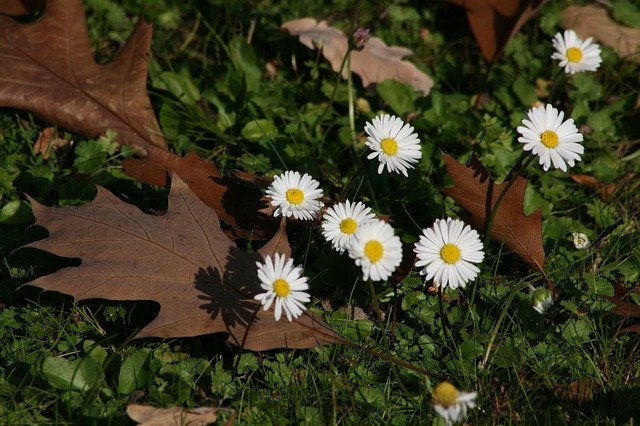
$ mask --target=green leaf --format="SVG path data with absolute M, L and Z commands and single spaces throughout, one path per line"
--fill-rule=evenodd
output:
M 509 336 L 502 345 L 496 351 L 492 360 L 498 366 L 506 368 L 517 367 L 521 365 L 525 358 L 524 355 L 518 347 L 514 339 Z
M 264 138 L 270 139 L 278 134 L 278 130 L 275 125 L 271 120 L 265 119 L 257 119 L 249 122 L 245 125 L 241 131 L 242 136 L 247 139 L 253 142 L 258 141 Z
M 566 341 L 575 345 L 581 345 L 589 341 L 589 337 L 592 331 L 591 326 L 585 321 L 581 319 L 569 319 L 564 325 L 561 329 L 562 336 Z
M 477 357 L 482 355 L 484 352 L 483 346 L 479 343 L 475 341 L 465 341 L 459 346 L 460 355 L 463 359 L 467 360 L 471 360 Z
M 98 344 L 92 340 L 85 340 L 83 343 L 83 347 L 88 356 L 97 362 L 101 366 L 103 366 L 108 354 L 106 350 Z
M 637 3 L 635 4 L 628 0 L 616 0 L 613 4 L 612 13 L 613 17 L 618 21 L 628 26 L 633 27 L 640 27 L 640 10 Z
M 356 403 L 364 408 L 379 408 L 383 406 L 385 399 L 382 390 L 377 387 L 360 386 L 355 390 L 354 394 L 354 398 Z
M 41 372 L 43 376 L 52 387 L 59 389 L 84 391 L 95 387 L 103 378 L 103 373 L 99 364 L 94 360 L 90 358 L 79 359 L 71 361 L 65 358 L 59 357 L 46 357 L 43 361 L 41 367 Z
M 229 51 L 234 68 L 239 71 L 244 75 L 246 86 L 248 92 L 254 92 L 259 89 L 262 76 L 262 69 L 258 63 L 257 57 L 252 47 L 241 37 L 236 37 L 229 42 Z
M 606 228 L 615 224 L 618 216 L 615 210 L 612 206 L 606 204 L 598 199 L 594 199 L 593 201 L 587 204 L 587 212 L 589 216 L 593 217 L 597 225 L 602 228 Z
M 614 296 L 614 290 L 613 286 L 607 279 L 592 273 L 588 274 L 585 274 L 584 278 L 589 288 L 595 295 L 600 296 Z
M 534 103 L 537 99 L 536 90 L 535 86 L 523 77 L 521 76 L 514 82 L 513 86 L 513 90 L 516 95 L 520 101 L 524 105 L 529 106 Z
M 201 94 L 199 90 L 188 75 L 179 74 L 172 72 L 166 71 L 159 74 L 157 78 L 153 80 L 153 87 L 157 89 L 168 91 L 181 101 L 184 105 L 195 105 L 201 98 Z
M 24 201 L 20 200 L 12 200 L 2 207 L 0 211 L 0 223 L 11 225 L 25 225 L 34 221 L 30 205 Z
M 118 393 L 127 395 L 140 388 L 150 383 L 153 379 L 153 375 L 149 367 L 150 350 L 147 347 L 136 351 L 127 357 L 121 366 L 118 381 Z
M 74 151 L 77 157 L 74 160 L 74 165 L 79 171 L 87 174 L 91 174 L 101 168 L 106 161 L 107 156 L 102 147 L 94 141 L 90 141 L 82 140 L 77 146 Z
M 408 86 L 395 80 L 389 80 L 391 79 L 380 82 L 376 87 L 376 91 L 390 108 L 392 109 L 395 114 L 402 116 L 409 112 L 414 110 L 413 97 L 413 90 Z

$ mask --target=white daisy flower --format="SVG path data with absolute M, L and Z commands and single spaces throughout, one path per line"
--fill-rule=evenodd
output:
M 451 425 L 466 418 L 468 409 L 475 407 L 475 400 L 477 396 L 477 392 L 461 392 L 457 390 L 455 386 L 448 382 L 444 381 L 437 385 L 432 392 L 432 399 L 433 407 L 440 416 L 443 417 L 447 425 Z
M 386 280 L 395 270 L 400 265 L 402 258 L 402 245 L 399 237 L 395 236 L 393 228 L 386 222 L 377 219 L 373 219 L 362 224 L 355 233 L 352 240 L 348 246 L 349 256 L 355 260 L 355 264 L 362 267 L 364 280 L 370 279 L 374 281 Z
M 408 168 L 413 168 L 413 164 L 418 162 L 422 155 L 420 145 L 420 141 L 412 126 L 404 123 L 399 117 L 384 114 L 374 118 L 371 123 L 367 122 L 364 130 L 368 135 L 366 145 L 374 151 L 366 158 L 371 159 L 378 157 L 379 162 L 378 173 L 381 174 L 385 166 L 389 172 L 397 172 L 408 176 L 407 171 Z
M 273 260 L 268 254 L 264 259 L 264 263 L 256 262 L 258 278 L 261 282 L 261 288 L 267 292 L 259 294 L 253 297 L 262 304 L 264 310 L 268 310 L 275 299 L 275 307 L 274 316 L 276 321 L 280 320 L 283 310 L 289 321 L 300 316 L 306 307 L 302 304 L 310 301 L 310 297 L 306 290 L 308 290 L 307 277 L 301 276 L 303 271 L 302 267 L 295 267 L 291 258 L 287 260 L 285 255 L 276 253 Z
M 576 249 L 581 250 L 588 248 L 590 244 L 590 242 L 586 234 L 577 232 L 573 232 L 572 235 L 573 243 Z
M 580 154 L 584 154 L 584 147 L 581 143 L 584 137 L 578 130 L 571 118 L 563 122 L 564 113 L 547 104 L 546 108 L 542 106 L 532 108 L 527 113 L 528 119 L 523 119 L 522 126 L 518 126 L 517 130 L 522 136 L 517 140 L 524 145 L 523 149 L 539 156 L 539 163 L 547 171 L 552 163 L 554 168 L 559 168 L 563 171 L 567 172 L 567 164 L 572 168 L 576 162 L 581 160 Z
M 324 205 L 319 199 L 323 196 L 322 189 L 319 189 L 319 183 L 306 173 L 301 176 L 299 172 L 291 171 L 287 171 L 282 174 L 274 177 L 273 181 L 266 191 L 267 195 L 271 197 L 271 205 L 277 207 L 274 213 L 274 216 L 282 215 L 288 217 L 292 216 L 297 219 L 312 220 Z
M 322 224 L 323 234 L 326 240 L 332 243 L 332 247 L 340 253 L 343 253 L 347 248 L 359 226 L 367 221 L 375 218 L 375 214 L 371 213 L 371 209 L 360 202 L 353 204 L 347 199 L 344 203 L 338 203 L 328 209 L 324 215 L 324 219 Z
M 573 30 L 565 30 L 563 36 L 560 32 L 554 36 L 553 45 L 556 50 L 551 56 L 551 58 L 560 60 L 559 66 L 564 68 L 566 73 L 573 74 L 577 72 L 590 71 L 596 71 L 602 61 L 600 54 L 600 48 L 598 44 L 592 43 L 592 37 L 582 41 Z
M 423 234 L 415 245 L 414 251 L 417 255 L 416 267 L 423 267 L 419 274 L 426 275 L 426 280 L 433 279 L 436 286 L 449 287 L 453 289 L 460 287 L 464 287 L 467 282 L 474 279 L 481 270 L 472 263 L 481 263 L 484 257 L 483 246 L 478 233 L 469 226 L 456 219 L 449 218 L 445 219 L 437 219 L 432 227 L 428 229 L 423 229 Z
M 540 288 L 531 292 L 531 299 L 532 305 L 534 310 L 543 315 L 547 309 L 554 304 L 551 292 L 545 288 Z

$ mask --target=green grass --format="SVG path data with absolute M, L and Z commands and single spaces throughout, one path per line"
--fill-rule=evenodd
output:
M 376 213 L 391 216 L 397 234 L 408 244 L 436 219 L 462 210 L 437 189 L 451 183 L 444 168 L 443 151 L 465 162 L 474 152 L 497 180 L 504 178 L 521 152 L 515 129 L 537 96 L 535 79 L 550 80 L 544 99 L 571 115 L 585 135 L 585 156 L 569 173 L 592 175 L 604 184 L 617 184 L 614 195 L 602 201 L 595 190 L 578 184 L 561 171 L 544 172 L 535 162 L 524 173 L 529 182 L 524 211 L 542 208 L 546 272 L 561 297 L 543 317 L 532 309 L 528 285 L 544 286 L 544 278 L 496 243 L 489 246 L 480 277 L 466 288 L 438 297 L 415 271 L 397 284 L 375 283 L 378 302 L 386 317 L 380 321 L 372 307 L 370 290 L 351 261 L 334 253 L 313 224 L 289 231 L 294 257 L 311 279 L 312 309 L 355 345 L 247 353 L 226 344 L 224 334 L 178 339 L 130 340 L 159 310 L 154 302 L 91 301 L 75 305 L 67 296 L 42 292 L 23 283 L 77 262 L 30 249 L 15 249 L 48 234 L 34 223 L 26 194 L 47 205 L 66 206 L 91 202 L 99 184 L 146 211 L 163 211 L 167 191 L 134 182 L 121 171 L 122 159 L 133 154 L 127 149 L 115 150 L 109 139 L 96 142 L 59 130 L 74 143 L 57 150 L 48 161 L 32 153 L 33 142 L 47 123 L 26 112 L 0 108 L 0 424 L 132 424 L 124 412 L 129 402 L 160 406 L 220 406 L 220 424 L 234 417 L 236 424 L 436 424 L 440 421 L 430 405 L 430 392 L 443 376 L 463 390 L 478 391 L 477 409 L 470 411 L 470 424 L 632 424 L 640 419 L 640 339 L 620 330 L 639 321 L 616 316 L 610 297 L 616 284 L 632 290 L 629 300 L 640 302 L 640 229 L 638 63 L 619 59 L 613 50 L 603 46 L 603 64 L 597 72 L 566 77 L 549 58 L 565 1 L 552 1 L 514 38 L 491 69 L 484 63 L 460 9 L 445 2 L 289 2 L 273 5 L 269 2 L 241 2 L 87 0 L 88 27 L 99 62 L 109 62 L 121 47 L 141 10 L 155 25 L 149 80 L 151 99 L 171 151 L 183 156 L 193 150 L 218 165 L 225 174 L 236 168 L 268 177 L 290 168 L 313 175 L 333 202 L 340 196 L 366 201 Z M 370 108 L 355 108 L 356 141 L 351 139 L 347 82 L 339 79 L 322 57 L 278 28 L 284 21 L 309 15 L 344 29 L 367 25 L 388 43 L 412 48 L 411 60 L 436 81 L 432 92 L 424 98 L 408 87 L 384 84 L 366 90 L 354 76 L 353 97 Z M 408 177 L 376 173 L 376 165 L 367 163 L 363 135 L 364 124 L 381 111 L 399 115 L 409 113 L 423 143 L 423 159 Z M 570 232 L 584 232 L 592 242 L 587 250 L 575 250 Z M 369 319 L 356 321 L 347 313 L 352 306 L 364 310 Z M 264 72 L 267 63 L 278 71 L 271 78 Z M 472 108 L 481 93 L 486 100 L 479 108 Z M 396 89 L 409 95 L 394 100 Z

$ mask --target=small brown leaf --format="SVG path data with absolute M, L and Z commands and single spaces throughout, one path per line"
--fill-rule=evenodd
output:
M 194 151 L 185 157 L 180 157 L 165 150 L 148 145 L 146 157 L 140 159 L 128 158 L 123 163 L 123 170 L 130 176 L 143 183 L 164 187 L 170 187 L 170 176 L 172 172 L 181 177 L 201 200 L 210 207 L 216 210 L 217 215 L 223 222 L 231 227 L 231 233 L 235 238 L 254 239 L 265 239 L 273 236 L 277 229 L 277 222 L 272 217 L 273 209 L 258 190 L 247 185 L 242 185 L 237 181 L 227 177 L 222 177 L 217 167 L 211 162 L 200 158 Z M 237 176 L 252 184 L 264 184 L 263 179 L 245 172 L 237 172 Z
M 187 409 L 180 407 L 158 408 L 152 406 L 139 404 L 129 404 L 126 410 L 129 417 L 139 425 L 144 426 L 205 426 L 216 422 L 218 417 L 218 409 L 211 407 L 200 407 Z
M 586 38 L 591 37 L 600 42 L 612 48 L 623 58 L 629 58 L 640 63 L 640 28 L 633 28 L 624 26 L 617 23 L 610 18 L 604 8 L 596 6 L 570 6 L 564 9 L 561 13 L 563 19 L 562 26 L 567 29 L 572 29 L 582 38 Z
M 605 184 L 600 182 L 594 177 L 589 175 L 577 174 L 569 174 L 569 177 L 575 182 L 583 186 L 594 189 L 602 200 L 606 200 L 613 194 L 616 189 L 616 184 L 614 183 Z
M 82 0 L 48 0 L 44 15 L 34 23 L 22 24 L 6 16 L 0 17 L 0 105 L 32 111 L 48 121 L 90 138 L 96 138 L 109 129 L 116 130 L 118 142 L 142 148 L 149 144 L 165 147 L 165 143 L 146 92 L 147 67 L 152 29 L 150 24 L 140 19 L 126 44 L 114 62 L 101 66 L 94 61 L 89 40 Z
M 449 0 L 449 1 L 465 8 L 468 21 L 483 55 L 488 62 L 493 62 L 511 39 L 517 33 L 527 20 L 533 16 L 546 0 Z
M 228 342 L 256 351 L 278 348 L 304 348 L 344 341 L 315 315 L 307 311 L 293 321 L 274 319 L 273 310 L 264 311 L 253 297 L 262 291 L 257 276 L 255 262 L 277 252 L 291 255 L 283 219 L 277 235 L 255 253 L 247 255 L 223 234 L 215 211 L 203 203 L 178 176 L 173 175 L 167 213 L 159 217 L 145 214 L 133 206 L 125 203 L 103 188 L 98 188 L 98 193 L 93 203 L 77 207 L 51 208 L 30 200 L 38 224 L 48 229 L 50 237 L 25 246 L 51 252 L 62 257 L 81 258 L 83 263 L 77 267 L 68 267 L 36 279 L 29 284 L 48 290 L 68 294 L 79 300 L 93 299 L 124 300 L 152 300 L 161 304 L 158 316 L 141 330 L 136 337 L 185 337 L 222 332 L 229 333 Z
M 604 298 L 615 304 L 616 308 L 616 314 L 625 317 L 631 317 L 640 318 L 640 305 L 622 300 L 629 294 L 629 290 L 627 289 L 619 283 L 616 283 L 614 290 L 614 296 L 604 296 Z
M 558 396 L 563 399 L 579 403 L 587 402 L 592 400 L 595 394 L 600 388 L 599 384 L 592 380 L 584 379 L 582 380 L 577 380 L 572 382 L 568 385 L 557 385 L 555 389 Z
M 39 132 L 39 136 L 34 145 L 33 149 L 35 155 L 41 154 L 45 160 L 49 159 L 51 152 L 69 144 L 69 140 L 64 138 L 60 138 L 55 128 L 51 127 L 48 127 Z
M 433 85 L 432 79 L 410 62 L 402 60 L 405 56 L 412 55 L 412 51 L 403 47 L 393 46 L 388 46 L 380 39 L 372 36 L 361 51 L 352 51 L 351 56 L 351 70 L 361 78 L 364 87 L 389 79 L 393 79 L 410 85 L 427 96 Z M 299 36 L 300 42 L 311 49 L 321 49 L 323 55 L 330 63 L 334 72 L 340 72 L 341 66 L 348 49 L 348 39 L 341 31 L 333 27 L 329 27 L 325 21 L 318 22 L 312 18 L 303 18 L 286 22 L 280 27 L 287 30 L 289 34 Z M 343 70 L 343 78 L 347 77 L 346 70 Z
M 503 243 L 529 266 L 543 273 L 543 268 L 545 256 L 542 240 L 541 210 L 537 210 L 527 217 L 523 212 L 523 203 L 527 182 L 524 178 L 518 177 L 503 199 L 497 210 L 491 230 L 491 237 Z M 479 230 L 483 229 L 488 213 L 488 207 L 493 208 L 502 188 L 502 184 L 495 184 L 487 170 L 474 155 L 467 166 L 460 163 L 450 156 L 444 155 L 447 171 L 454 181 L 454 187 L 440 188 L 444 194 L 450 196 L 470 213 L 469 221 Z M 491 202 L 489 207 L 487 200 L 491 193 Z

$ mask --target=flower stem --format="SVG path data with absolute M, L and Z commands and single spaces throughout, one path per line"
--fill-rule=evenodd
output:
M 351 70 L 351 55 L 347 55 L 346 58 L 347 82 L 348 98 L 348 105 L 349 123 L 351 134 L 352 143 L 355 144 L 356 140 L 355 121 L 354 105 L 353 86 L 353 82 Z

